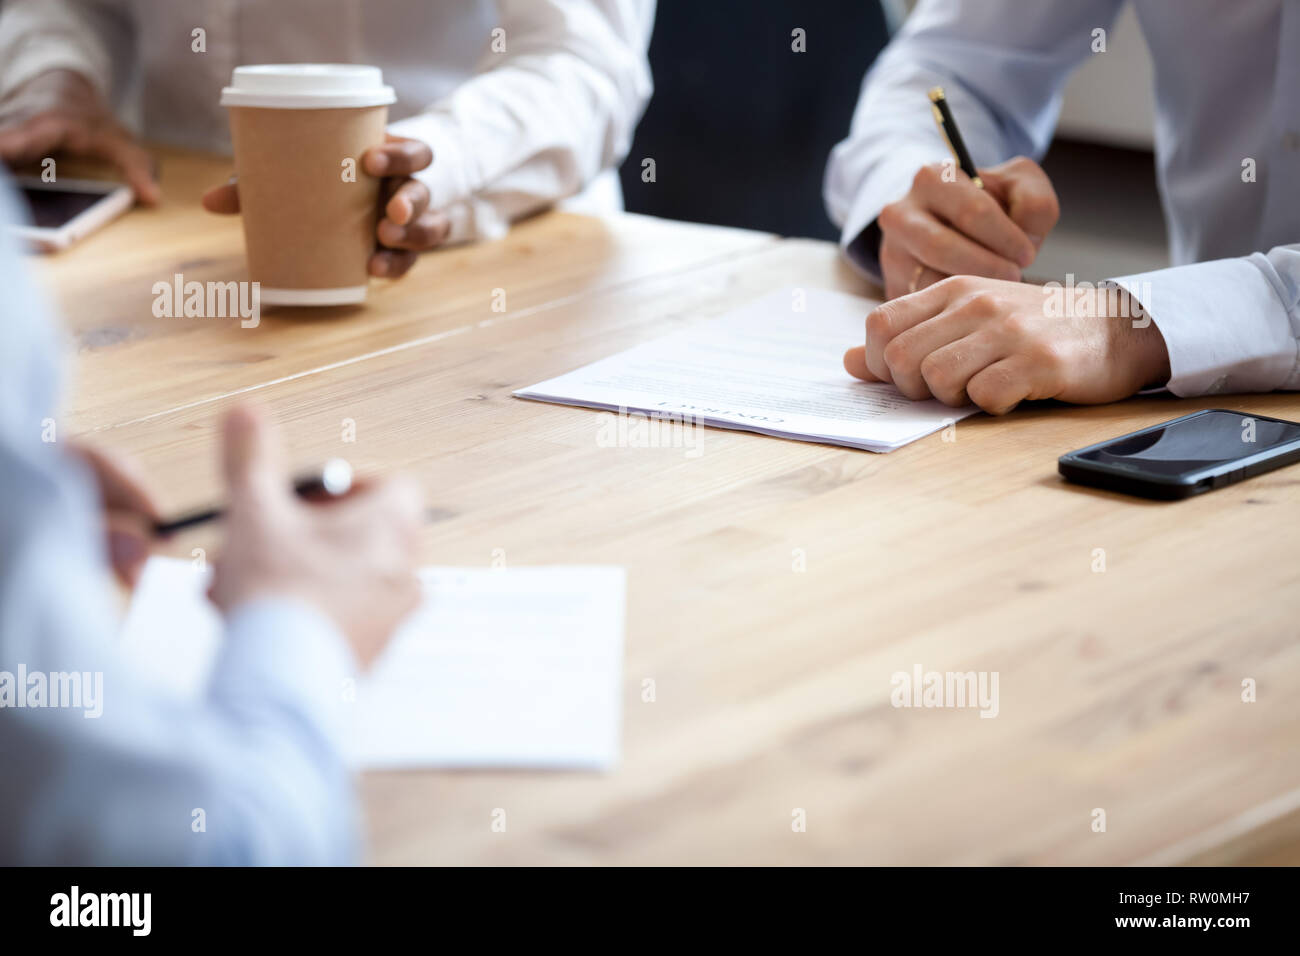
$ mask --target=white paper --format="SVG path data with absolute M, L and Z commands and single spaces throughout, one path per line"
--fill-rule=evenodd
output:
M 890 451 L 976 412 L 974 405 L 955 410 L 935 400 L 913 402 L 890 385 L 857 381 L 842 369 L 845 349 L 863 342 L 866 316 L 878 302 L 838 292 L 791 288 L 772 294 L 718 318 L 647 343 L 514 393 L 517 397 L 607 410 L 684 417 L 687 422 L 875 451 Z
M 620 747 L 625 580 L 622 567 L 557 566 L 498 569 L 425 568 L 421 573 L 425 602 L 401 627 L 369 674 L 358 681 L 354 715 L 344 749 L 356 767 L 448 767 L 607 768 L 617 762 Z M 132 666 L 158 687 L 191 698 L 204 694 L 221 638 L 221 619 L 204 596 L 209 576 L 185 561 L 153 557 L 146 566 L 124 625 L 122 647 Z

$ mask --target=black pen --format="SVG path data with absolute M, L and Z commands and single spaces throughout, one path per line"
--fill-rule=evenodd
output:
M 961 170 L 969 177 L 977 188 L 983 188 L 983 183 L 967 150 L 947 101 L 943 87 L 937 86 L 928 91 L 935 120 Z
M 309 499 L 323 497 L 339 497 L 350 491 L 353 485 L 353 470 L 345 459 L 337 458 L 328 461 L 318 472 L 296 479 L 293 484 L 293 491 L 297 496 Z M 212 507 L 184 515 L 172 520 L 155 522 L 152 529 L 154 536 L 165 537 L 187 528 L 224 517 L 224 508 Z

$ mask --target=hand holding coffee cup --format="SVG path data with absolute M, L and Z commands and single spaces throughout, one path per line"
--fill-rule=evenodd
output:
M 410 176 L 432 163 L 432 152 L 424 142 L 389 135 L 383 145 L 370 148 L 363 156 L 362 165 L 366 172 L 383 179 L 380 195 L 383 211 L 376 230 L 376 248 L 370 257 L 368 267 L 371 277 L 397 278 L 405 274 L 414 264 L 420 252 L 439 247 L 447 240 L 451 223 L 443 213 L 428 208 L 431 196 L 426 185 Z M 237 214 L 240 210 L 237 185 L 233 182 L 210 189 L 203 197 L 203 205 L 211 212 L 222 214 Z
M 409 176 L 433 161 L 430 148 L 422 142 L 386 136 L 387 106 L 396 99 L 377 68 L 365 66 L 300 64 L 238 67 L 221 100 L 229 108 L 237 181 L 208 191 L 202 202 L 211 212 L 243 214 L 250 279 L 261 283 L 261 301 L 267 304 L 334 305 L 364 301 L 368 274 L 394 278 L 409 270 L 419 250 L 442 244 L 450 228 L 444 215 L 429 209 L 428 188 Z
M 433 158 L 431 148 L 421 141 L 389 135 L 383 145 L 371 148 L 363 156 L 363 166 L 368 173 L 385 181 L 380 193 L 384 211 L 376 230 L 377 248 L 370 258 L 369 267 L 370 275 L 392 279 L 401 276 L 414 265 L 419 252 L 438 247 L 445 242 L 450 231 L 450 221 L 443 213 L 429 208 L 431 197 L 427 186 L 411 175 L 431 165 Z

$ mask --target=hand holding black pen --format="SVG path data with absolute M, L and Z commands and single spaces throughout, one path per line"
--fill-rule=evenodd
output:
M 978 169 L 973 161 L 970 142 L 959 129 L 955 111 L 943 88 L 929 90 L 928 106 L 935 123 L 936 161 L 916 170 L 908 194 L 882 208 L 876 222 L 880 232 L 879 261 L 888 299 L 914 292 L 951 275 L 973 275 L 1018 282 L 1059 217 L 1059 204 L 1049 179 L 1036 162 L 1020 156 L 994 166 Z M 951 158 L 939 159 L 946 152 Z

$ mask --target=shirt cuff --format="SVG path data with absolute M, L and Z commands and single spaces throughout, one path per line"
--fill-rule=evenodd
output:
M 332 741 L 340 742 L 348 717 L 349 692 L 357 675 L 357 661 L 341 632 L 325 614 L 303 601 L 278 597 L 262 597 L 244 603 L 227 615 L 224 639 L 210 685 L 213 697 L 236 704 L 252 700 L 269 700 L 287 704 L 302 713 Z
M 491 202 L 476 195 L 481 185 L 477 173 L 472 167 L 472 155 L 456 124 L 446 116 L 437 112 L 426 112 L 389 124 L 389 132 L 393 135 L 420 140 L 429 145 L 433 154 L 433 160 L 429 167 L 414 174 L 414 178 L 424 183 L 430 190 L 430 207 L 445 214 L 451 223 L 447 244 L 503 237 L 509 228 L 509 220 L 500 214 Z
M 1129 292 L 1156 325 L 1167 345 L 1171 375 L 1167 388 L 1180 397 L 1230 393 L 1271 391 L 1282 386 L 1297 367 L 1297 344 L 1281 291 L 1273 287 L 1266 264 L 1255 262 L 1259 254 L 1244 258 L 1217 260 L 1106 280 Z

